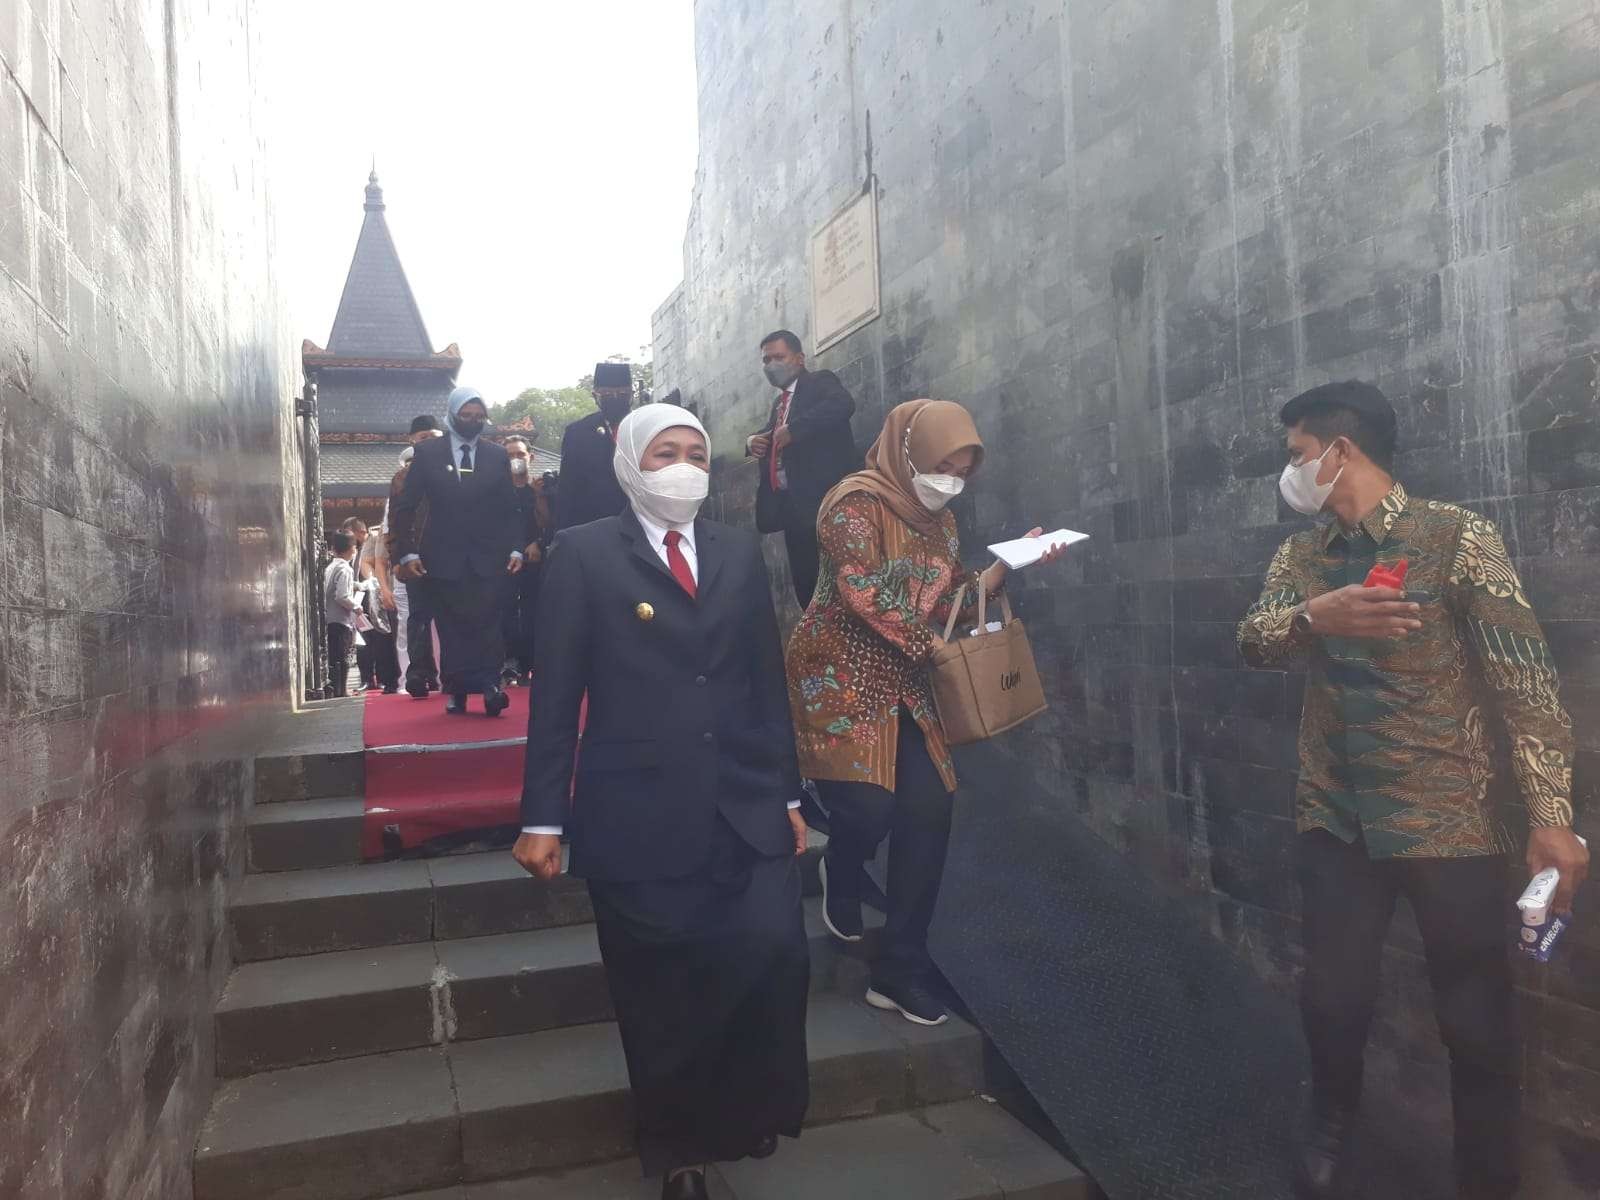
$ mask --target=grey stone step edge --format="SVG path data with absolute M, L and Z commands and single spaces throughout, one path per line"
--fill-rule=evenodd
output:
M 241 962 L 441 939 L 453 939 L 568 925 L 593 919 L 584 883 L 566 876 L 549 883 L 533 880 L 516 863 L 506 849 L 412 861 L 338 866 L 247 875 L 232 886 L 228 914 L 233 961 Z M 820 894 L 816 865 L 825 839 L 815 834 L 813 845 L 802 858 L 802 883 L 806 895 Z
M 773 1160 L 714 1165 L 706 1178 L 712 1200 L 897 1200 L 1094 1200 L 1099 1194 L 1085 1175 L 992 1101 L 975 1098 L 909 1112 L 834 1123 L 807 1131 L 796 1143 L 784 1143 Z M 560 1173 L 414 1192 L 387 1200 L 657 1200 L 660 1182 L 642 1178 L 632 1158 Z
M 355 794 L 254 805 L 245 816 L 245 830 L 248 869 L 253 873 L 270 873 L 362 864 L 362 831 L 366 819 L 364 798 Z M 458 855 L 443 855 L 437 857 L 471 857 L 474 852 L 505 853 L 506 849 L 468 850 Z M 813 833 L 813 845 L 820 846 L 826 840 Z
M 214 1013 L 216 1071 L 223 1079 L 305 1064 L 461 1041 L 498 1037 L 612 1020 L 614 1014 L 593 925 L 585 924 L 459 940 L 381 947 L 244 964 L 232 971 Z M 869 937 L 849 947 L 830 936 L 822 923 L 819 899 L 806 903 L 806 927 L 811 950 L 813 992 L 865 993 L 880 915 L 868 909 Z
M 575 1167 L 621 1158 L 631 1153 L 631 1099 L 615 1025 L 593 1025 L 391 1053 L 258 1074 L 221 1084 L 201 1131 L 194 1159 L 194 1200 L 371 1200 L 391 1193 Z M 985 1050 L 981 1034 L 960 1020 L 927 1030 L 840 996 L 814 997 L 807 1018 L 811 1095 L 808 1125 L 878 1115 L 966 1098 L 983 1090 Z

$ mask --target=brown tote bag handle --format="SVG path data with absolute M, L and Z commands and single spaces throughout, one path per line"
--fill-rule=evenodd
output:
M 944 632 L 944 641 L 951 641 L 961 610 L 965 592 L 969 585 L 963 584 L 953 600 L 951 613 Z M 986 589 L 979 587 L 978 592 L 978 619 L 977 628 L 979 632 L 986 632 L 987 598 Z M 999 596 L 1002 618 L 1002 626 L 1009 625 L 1014 619 L 1008 594 L 1003 589 Z

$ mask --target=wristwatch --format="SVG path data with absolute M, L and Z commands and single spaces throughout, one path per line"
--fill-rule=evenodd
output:
M 1291 628 L 1293 632 L 1302 636 L 1308 636 L 1314 632 L 1313 621 L 1309 611 L 1308 603 L 1301 603 L 1294 612 L 1291 621 Z

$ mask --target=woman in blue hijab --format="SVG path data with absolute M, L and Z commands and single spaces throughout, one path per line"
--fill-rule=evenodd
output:
M 425 592 L 439 632 L 442 689 L 448 698 L 446 713 L 465 714 L 468 694 L 482 693 L 486 714 L 497 717 L 510 703 L 498 684 L 504 656 L 501 617 L 509 578 L 523 567 L 521 521 L 508 456 L 502 447 L 481 437 L 487 423 L 487 408 L 479 391 L 459 386 L 448 397 L 449 435 L 418 443 L 399 498 L 391 511 L 397 577 Z M 408 692 L 425 699 L 425 689 L 419 694 L 408 681 Z

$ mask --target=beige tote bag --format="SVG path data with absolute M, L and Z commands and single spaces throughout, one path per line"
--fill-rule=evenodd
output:
M 931 657 L 930 674 L 936 707 L 949 745 L 962 745 L 990 738 L 1022 724 L 1048 708 L 1022 620 L 1014 618 L 1008 596 L 1001 592 L 1002 627 L 996 632 L 987 631 L 987 598 L 980 589 L 977 631 L 969 636 L 953 637 L 966 587 L 956 596 L 945 632 L 946 644 Z

